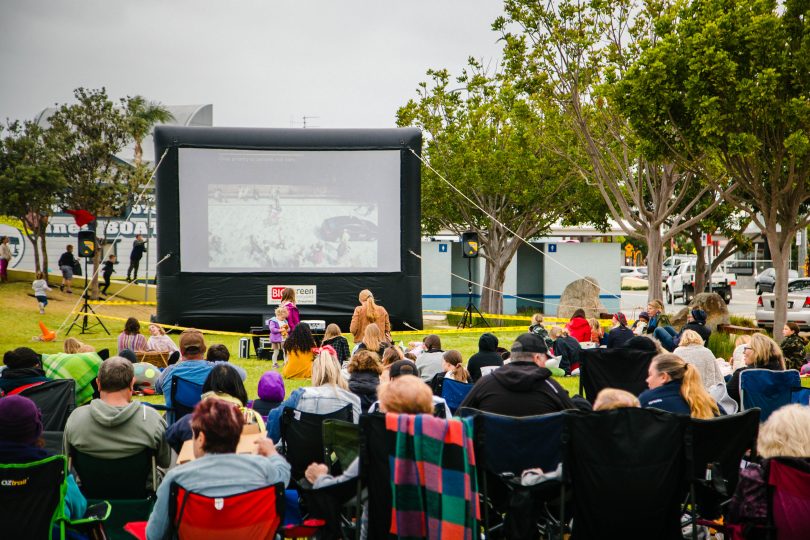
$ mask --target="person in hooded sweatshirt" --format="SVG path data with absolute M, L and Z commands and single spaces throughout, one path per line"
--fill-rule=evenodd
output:
M 591 341 L 591 327 L 586 317 L 585 311 L 580 308 L 573 313 L 570 320 L 566 325 L 566 329 L 569 335 L 581 343 Z
M 7 394 L 21 387 L 29 385 L 48 381 L 42 366 L 41 355 L 29 348 L 25 347 L 21 347 L 4 353 L 3 362 L 6 367 L 0 374 L 0 396 Z
M 165 439 L 166 423 L 156 410 L 131 399 L 134 389 L 135 377 L 132 363 L 125 358 L 114 356 L 101 363 L 97 380 L 101 398 L 92 400 L 88 405 L 76 408 L 69 417 L 64 430 L 66 449 L 72 448 L 98 459 L 117 459 L 132 456 L 147 448 L 156 450 L 156 462 L 159 467 L 169 467 L 172 452 Z
M 511 348 L 510 363 L 506 364 L 475 384 L 460 406 L 497 414 L 520 417 L 544 414 L 577 408 L 565 389 L 553 379 L 551 371 L 545 367 L 548 356 L 548 350 L 542 338 L 534 334 L 526 333 L 517 337 Z
M 467 368 L 471 378 L 471 382 L 476 383 L 482 376 L 482 367 L 499 367 L 503 365 L 503 359 L 497 351 L 499 342 L 497 336 L 491 333 L 485 333 L 480 336 L 478 346 L 478 352 L 469 358 Z

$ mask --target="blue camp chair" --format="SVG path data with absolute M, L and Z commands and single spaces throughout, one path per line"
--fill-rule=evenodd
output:
M 172 406 L 170 410 L 171 420 L 170 425 L 189 413 L 193 412 L 194 408 L 201 400 L 203 385 L 184 379 L 180 377 L 174 376 L 171 381 L 171 398 Z
M 791 403 L 794 390 L 801 389 L 801 381 L 799 372 L 795 370 L 775 371 L 764 369 L 748 369 L 740 372 L 740 382 L 741 410 L 746 410 L 757 407 L 761 409 L 761 421 L 764 422 L 776 410 L 783 406 Z
M 810 388 L 795 388 L 792 392 L 791 399 L 791 403 L 798 404 L 806 406 L 810 406 Z
M 474 385 L 460 382 L 450 379 L 445 378 L 442 387 L 442 393 L 441 397 L 446 401 L 447 405 L 450 410 L 451 414 L 458 408 Z

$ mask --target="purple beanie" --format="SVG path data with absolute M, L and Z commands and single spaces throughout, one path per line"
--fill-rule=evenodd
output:
M 36 443 L 42 434 L 43 428 L 40 411 L 33 401 L 23 396 L 12 395 L 0 399 L 0 440 L 32 445 Z
M 277 402 L 283 401 L 285 396 L 285 389 L 283 380 L 280 374 L 275 371 L 266 371 L 261 377 L 258 384 L 258 394 L 259 398 L 266 401 Z

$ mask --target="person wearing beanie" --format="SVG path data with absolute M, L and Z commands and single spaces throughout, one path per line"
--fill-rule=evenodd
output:
M 679 345 L 680 338 L 684 331 L 689 330 L 695 331 L 703 340 L 706 345 L 711 334 L 711 330 L 705 326 L 707 318 L 706 311 L 696 308 L 690 311 L 687 317 L 687 322 L 679 333 L 671 326 L 659 327 L 654 332 L 654 336 L 658 339 L 665 350 L 672 352 Z
M 607 339 L 607 348 L 615 348 L 624 347 L 627 341 L 634 337 L 634 333 L 627 325 L 627 319 L 624 313 L 618 312 L 613 317 L 613 327 L 608 334 Z
M 42 368 L 41 360 L 41 356 L 30 348 L 25 347 L 21 347 L 13 350 L 8 351 L 4 354 L 3 361 L 6 367 L 0 374 L 0 396 L 8 394 L 18 388 L 41 382 L 45 382 L 49 380 Z
M 86 406 L 76 408 L 67 420 L 64 432 L 66 447 L 75 449 L 90 456 L 101 459 L 118 459 L 132 456 L 146 449 L 154 450 L 158 467 L 169 467 L 172 453 L 165 439 L 166 422 L 156 410 L 132 399 L 136 377 L 133 364 L 125 358 L 114 356 L 103 362 L 98 374 L 97 383 L 101 398 L 94 399 Z
M 285 390 L 283 378 L 277 371 L 267 371 L 261 377 L 258 384 L 258 398 L 252 402 L 252 408 L 262 416 L 265 417 L 269 414 L 269 411 L 277 407 L 284 401 L 285 395 Z
M 23 396 L 11 395 L 0 399 L 0 464 L 21 464 L 35 462 L 46 458 L 51 455 L 41 447 L 41 439 L 43 428 L 40 411 L 33 401 Z M 68 519 L 77 519 L 83 517 L 87 509 L 87 501 L 80 491 L 72 474 L 68 474 L 65 498 L 65 514 Z

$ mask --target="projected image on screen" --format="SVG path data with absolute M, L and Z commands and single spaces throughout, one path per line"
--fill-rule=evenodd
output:
M 318 272 L 399 271 L 399 184 L 399 151 L 247 151 L 196 149 L 180 149 L 181 265 L 184 271 L 235 272 L 239 271 Z

